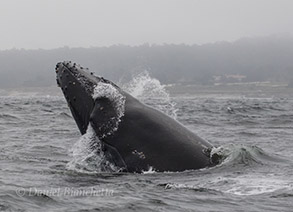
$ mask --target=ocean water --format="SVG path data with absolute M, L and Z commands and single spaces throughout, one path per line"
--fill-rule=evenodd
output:
M 33 95 L 29 93 L 21 93 L 0 97 L 0 211 L 226 211 L 293 211 L 293 97 L 279 98 L 270 94 L 260 97 L 247 97 L 239 95 L 210 95 L 206 96 L 188 95 L 169 96 L 157 81 L 149 80 L 146 87 L 140 88 L 130 83 L 127 88 L 142 101 L 160 109 L 172 116 L 200 136 L 215 145 L 213 152 L 223 155 L 223 160 L 218 166 L 199 170 L 160 173 L 149 170 L 142 174 L 100 170 L 95 164 L 95 152 L 86 151 L 83 145 L 92 137 L 81 136 L 61 93 L 54 95 Z

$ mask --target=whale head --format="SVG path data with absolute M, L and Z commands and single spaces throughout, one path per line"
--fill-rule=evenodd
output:
M 100 117 L 99 111 L 95 110 L 95 106 L 99 104 L 105 104 L 109 107 L 112 105 L 108 102 L 108 98 L 102 96 L 98 97 L 95 94 L 95 88 L 108 85 L 116 89 L 120 89 L 116 85 L 109 81 L 101 77 L 98 77 L 94 75 L 86 69 L 74 63 L 68 62 L 61 62 L 56 65 L 56 78 L 58 86 L 60 86 L 65 97 L 67 101 L 69 107 L 76 122 L 81 134 L 85 134 L 91 119 L 94 124 L 101 123 L 103 120 L 93 120 L 95 117 Z M 111 115 L 111 112 L 107 113 Z

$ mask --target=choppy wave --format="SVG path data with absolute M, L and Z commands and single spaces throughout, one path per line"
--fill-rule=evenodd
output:
M 271 176 L 266 176 L 258 174 L 246 174 L 237 177 L 221 176 L 217 177 L 215 176 L 211 177 L 208 181 L 203 180 L 203 181 L 199 183 L 195 182 L 181 183 L 169 183 L 160 185 L 166 189 L 191 190 L 195 192 L 205 193 L 208 195 L 219 195 L 230 194 L 242 196 L 253 196 L 257 195 L 270 194 L 276 192 L 281 191 L 281 194 L 275 196 L 280 197 L 278 196 L 283 195 L 285 190 L 289 193 L 292 188 L 292 183 L 290 186 L 290 182 L 284 178 L 283 179 L 278 176 L 270 175 Z
M 182 179 L 174 173 L 176 178 L 170 182 L 157 185 L 162 186 L 167 190 L 187 190 L 209 196 L 212 195 L 220 196 L 227 195 L 246 196 L 269 195 L 278 198 L 284 194 L 291 194 L 293 191 L 293 180 L 282 174 L 283 167 L 287 162 L 290 168 L 291 164 L 288 160 L 278 157 L 274 155 L 272 156 L 266 153 L 261 149 L 257 147 L 243 147 L 232 145 L 217 148 L 212 152 L 215 154 L 221 154 L 223 160 L 221 164 L 211 168 L 207 168 L 199 170 L 182 172 L 182 174 L 189 177 Z
M 239 167 L 240 165 L 249 166 L 260 165 L 269 164 L 269 165 L 274 162 L 276 163 L 281 162 L 285 162 L 286 160 L 276 155 L 271 155 L 267 153 L 262 149 L 256 146 L 247 146 L 241 145 L 230 144 L 218 147 L 212 149 L 211 153 L 211 157 L 216 157 L 220 160 L 220 164 L 217 166 L 224 166 L 228 167 L 235 166 Z
M 120 173 L 111 166 L 104 165 L 102 155 L 97 152 L 99 148 L 92 146 L 95 140 L 90 132 L 86 135 L 81 137 L 77 127 L 70 115 L 69 109 L 63 96 L 30 96 L 0 96 L 1 107 L 0 128 L 0 157 L 1 161 L 0 172 L 1 189 L 0 194 L 0 210 L 7 211 L 92 211 L 96 210 L 109 211 L 262 211 L 292 211 L 293 184 L 292 129 L 293 99 L 265 98 L 247 98 L 235 96 L 224 98 L 218 97 L 178 96 L 170 99 L 176 103 L 177 119 L 196 133 L 219 147 L 212 150 L 221 156 L 222 163 L 214 167 L 197 170 L 190 170 L 182 172 L 169 172 L 161 173 L 149 171 L 144 174 Z M 83 191 L 92 189 L 97 190 L 106 188 L 113 191 L 113 196 L 93 196 L 47 195 L 46 189 L 77 189 Z M 43 195 L 31 195 L 27 193 L 32 188 L 44 189 Z M 23 195 L 18 196 L 17 191 L 26 191 Z M 156 100 L 149 99 L 150 104 L 155 104 Z
M 11 114 L 4 113 L 0 113 L 0 119 L 4 119 L 6 121 L 15 121 L 20 119 L 16 116 Z

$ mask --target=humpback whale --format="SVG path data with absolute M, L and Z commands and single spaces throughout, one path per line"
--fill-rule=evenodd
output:
M 102 146 L 102 150 L 105 154 L 107 160 L 126 172 L 140 172 L 149 170 L 151 168 L 156 171 L 182 171 L 186 170 L 199 169 L 212 166 L 217 164 L 217 160 L 211 156 L 212 145 L 189 130 L 176 120 L 153 108 L 144 104 L 123 90 L 112 82 L 101 77 L 96 76 L 83 67 L 71 62 L 61 62 L 56 65 L 57 84 L 61 88 L 66 99 L 69 107 L 81 134 L 85 134 L 90 124 Z

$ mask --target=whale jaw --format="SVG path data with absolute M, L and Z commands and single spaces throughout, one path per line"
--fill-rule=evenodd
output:
M 60 86 L 65 97 L 69 107 L 76 122 L 81 134 L 85 134 L 89 123 L 90 115 L 94 107 L 94 100 L 92 96 L 94 88 L 101 79 L 92 75 L 83 68 L 79 66 L 74 63 L 68 62 L 61 62 L 56 65 L 56 78 L 58 86 Z

